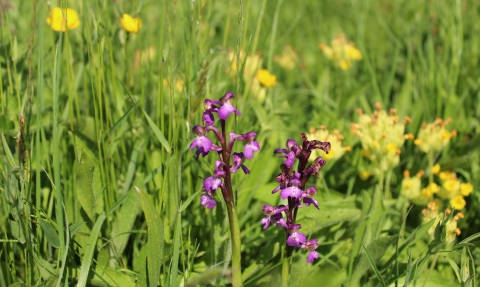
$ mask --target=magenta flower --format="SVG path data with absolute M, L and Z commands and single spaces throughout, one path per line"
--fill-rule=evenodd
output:
M 234 152 L 232 158 L 233 163 L 231 169 L 229 170 L 233 173 L 237 172 L 237 171 L 240 167 L 244 172 L 246 174 L 250 174 L 250 170 L 242 163 L 245 161 L 245 157 L 243 152 L 238 152 L 240 153 Z
M 280 194 L 282 199 L 286 199 L 290 197 L 297 199 L 301 198 L 304 192 L 299 186 L 301 182 L 299 179 L 300 178 L 300 174 L 296 172 L 295 177 L 293 177 L 290 181 L 290 186 L 285 188 L 281 190 Z
M 234 106 L 229 101 L 233 101 L 234 97 L 235 97 L 233 93 L 229 92 L 228 92 L 219 100 L 222 104 L 218 111 L 218 115 L 220 119 L 225 120 L 226 120 L 228 116 L 232 113 L 234 113 L 240 116 L 242 114 L 237 110 L 236 110 Z
M 294 231 L 296 232 L 291 233 L 286 242 L 290 246 L 301 248 L 303 248 L 303 246 L 306 240 L 306 236 L 304 234 Z
M 314 186 L 310 186 L 305 192 L 302 197 L 303 201 L 303 202 L 306 206 L 310 206 L 310 204 L 313 204 L 319 210 L 318 203 L 314 198 L 314 197 L 317 193 L 317 188 Z
M 256 134 L 255 132 L 248 132 L 248 133 L 240 135 L 235 135 L 234 138 L 241 141 L 245 141 L 244 153 L 246 158 L 249 159 L 253 158 L 253 153 L 258 151 L 260 148 L 259 143 L 255 140 Z
M 200 200 L 201 205 L 207 208 L 211 209 L 215 207 L 216 206 L 216 202 L 214 198 L 209 193 L 205 193 L 201 195 Z
M 264 229 L 265 229 L 269 226 L 271 219 L 272 218 L 275 222 L 277 226 L 279 225 L 287 228 L 287 225 L 283 218 L 282 214 L 280 213 L 288 209 L 288 207 L 283 205 L 281 205 L 278 207 L 274 207 L 267 204 L 264 204 L 262 211 L 267 217 L 263 218 L 261 222 L 264 224 L 263 230 Z
M 196 147 L 198 147 L 198 149 L 196 152 L 197 159 L 200 154 L 205 157 L 211 149 L 212 149 L 213 145 L 212 141 L 207 137 L 204 135 L 208 132 L 204 127 L 200 126 L 194 126 L 192 130 L 192 131 L 196 136 L 196 137 L 193 141 L 190 146 L 190 150 L 192 150 Z
M 319 256 L 315 249 L 318 248 L 318 239 L 311 239 L 304 244 L 304 248 L 310 251 L 308 255 L 307 260 L 309 263 L 313 263 L 315 259 L 317 259 Z

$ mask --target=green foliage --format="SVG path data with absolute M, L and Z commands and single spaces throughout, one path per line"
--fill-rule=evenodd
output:
M 252 173 L 233 176 L 238 222 L 241 232 L 242 276 L 245 286 L 276 286 L 281 284 L 281 254 L 286 236 L 273 226 L 263 231 L 261 205 L 285 203 L 272 193 L 282 160 L 272 153 L 290 138 L 298 141 L 300 133 L 323 125 L 344 135 L 342 146 L 352 148 L 338 159 L 329 160 L 315 183 L 320 211 L 311 206 L 299 209 L 297 219 L 309 239 L 318 238 L 320 258 L 313 264 L 307 264 L 305 249 L 293 253 L 290 286 L 391 286 L 474 286 L 478 283 L 480 223 L 480 149 L 480 90 L 478 62 L 480 55 L 480 3 L 476 1 L 344 1 L 263 1 L 241 0 L 217 1 L 33 1 L 28 5 L 9 0 L 0 2 L 0 286 L 226 286 L 230 283 L 231 249 L 227 209 L 217 193 L 217 207 L 209 211 L 198 204 L 204 179 L 211 175 L 216 153 L 197 159 L 190 149 L 193 125 L 201 124 L 204 98 L 218 99 L 227 91 L 234 92 L 240 116 L 226 123 L 230 132 L 255 131 L 261 150 L 245 163 Z M 451 117 L 447 130 L 458 132 L 441 151 L 425 154 L 409 139 L 399 148 L 399 164 L 383 174 L 372 174 L 366 179 L 360 175 L 371 168 L 358 136 L 349 134 L 351 123 L 358 123 L 357 108 L 371 116 L 378 101 L 387 112 L 393 107 L 401 120 L 408 115 L 411 119 L 404 132 L 418 136 L 423 124 Z M 474 186 L 461 212 L 443 213 L 450 206 L 449 197 L 435 213 L 423 203 L 414 204 L 402 194 L 403 171 L 426 171 L 421 184 L 422 188 L 436 180 L 431 167 L 438 163 L 444 171 L 454 172 L 456 181 Z M 345 69 L 319 49 L 319 44 L 333 46 L 332 39 L 343 33 L 363 57 Z M 72 8 L 79 14 L 80 26 L 65 32 L 54 32 L 46 22 L 52 5 Z M 144 24 L 137 34 L 127 33 L 119 21 L 124 13 L 140 18 Z M 255 86 L 255 72 L 263 67 L 276 77 L 276 87 Z

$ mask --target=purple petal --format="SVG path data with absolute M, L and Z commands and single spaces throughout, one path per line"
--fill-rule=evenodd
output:
M 211 140 L 208 138 L 204 136 L 198 135 L 193 141 L 190 146 L 190 150 L 192 150 L 196 147 L 198 147 L 202 152 L 202 153 L 206 152 L 207 154 L 210 149 L 211 149 L 213 144 Z
M 270 216 L 274 214 L 275 214 L 275 207 L 267 204 L 264 204 L 262 210 L 262 211 L 265 215 Z
M 260 148 L 260 147 L 257 141 L 253 141 L 250 143 L 248 143 L 245 145 L 244 152 L 246 158 L 249 159 L 253 158 L 253 152 L 257 152 Z
M 239 111 L 235 109 L 233 105 L 227 102 L 228 103 L 224 103 L 220 108 L 218 112 L 219 118 L 223 120 L 226 120 L 229 114 L 230 115 L 231 113 L 235 113 L 240 116 L 241 115 Z
M 303 195 L 303 191 L 299 188 L 296 186 L 290 186 L 292 187 L 288 187 L 282 190 L 280 194 L 282 199 L 286 199 L 286 198 L 290 197 L 298 199 L 299 198 Z
M 241 167 L 245 174 L 250 174 L 250 170 L 244 165 L 243 164 L 239 167 Z
M 315 250 L 311 250 L 308 255 L 307 260 L 309 263 L 313 263 L 315 259 L 316 259 L 320 256 L 318 254 Z
M 210 126 L 214 124 L 214 118 L 212 112 L 210 110 L 206 110 L 203 114 L 202 119 L 203 124 L 207 126 Z
M 276 226 L 281 226 L 285 228 L 288 228 L 288 224 L 285 221 L 282 214 L 281 213 L 277 213 L 271 216 L 271 217 L 275 222 Z
M 287 167 L 291 168 L 293 166 L 295 159 L 295 153 L 293 152 L 288 152 L 286 155 L 286 159 L 284 163 Z
M 211 209 L 215 207 L 216 206 L 216 202 L 214 198 L 206 193 L 201 195 L 200 201 L 201 205 L 207 208 Z
M 263 218 L 261 222 L 263 225 L 264 223 L 263 229 L 269 228 L 268 227 L 270 223 L 270 216 L 266 216 L 268 217 Z
M 303 202 L 306 206 L 310 206 L 310 204 L 312 204 L 318 209 L 319 209 L 318 204 L 318 202 L 313 198 L 305 197 L 303 198 Z
M 306 240 L 306 236 L 303 234 L 299 232 L 294 232 L 288 237 L 287 242 L 287 243 L 290 247 L 291 246 L 302 248 L 304 243 Z
M 212 176 L 207 178 L 206 178 L 203 183 L 203 189 L 207 191 L 214 191 L 219 188 L 222 183 L 222 179 L 218 177 Z

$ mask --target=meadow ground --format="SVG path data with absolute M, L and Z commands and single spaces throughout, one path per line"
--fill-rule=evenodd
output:
M 480 135 L 480 2 L 472 0 L 440 1 L 405 1 L 383 0 L 351 1 L 194 0 L 124 1 L 0 1 L 0 286 L 421 286 L 477 286 L 480 252 L 477 247 L 480 227 Z M 301 132 L 317 149 L 302 143 Z

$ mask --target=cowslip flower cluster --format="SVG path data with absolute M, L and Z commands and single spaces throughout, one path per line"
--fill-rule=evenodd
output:
M 410 139 L 414 136 L 409 134 L 404 134 L 405 127 L 406 123 L 411 123 L 410 117 L 405 117 L 404 121 L 400 121 L 395 109 L 390 109 L 389 113 L 383 110 L 381 104 L 377 103 L 375 106 L 375 112 L 371 115 L 364 114 L 361 109 L 357 110 L 359 117 L 359 122 L 350 124 L 351 133 L 359 136 L 362 146 L 362 156 L 368 159 L 372 165 L 371 173 L 377 177 L 382 174 L 394 168 L 399 164 L 401 151 L 400 149 L 403 145 L 406 139 Z
M 404 172 L 404 178 L 402 181 L 401 195 L 409 200 L 417 204 L 423 205 L 427 205 L 428 202 L 436 201 L 438 206 L 442 206 L 442 202 L 454 209 L 461 210 L 465 208 L 466 202 L 464 198 L 470 195 L 473 190 L 473 185 L 470 183 L 465 183 L 458 179 L 456 173 L 449 171 L 441 171 L 440 165 L 436 164 L 430 169 L 435 177 L 433 177 L 434 181 L 430 182 L 426 187 L 422 188 L 421 179 L 424 173 L 423 171 L 418 172 L 416 177 L 410 178 L 408 170 Z
M 444 120 L 438 117 L 434 122 L 429 124 L 423 123 L 421 128 L 417 137 L 418 138 L 414 140 L 414 144 L 418 146 L 422 152 L 427 153 L 433 153 L 440 152 L 449 142 L 451 138 L 456 136 L 457 132 L 455 130 L 449 131 L 444 127 L 451 122 L 451 119 Z
M 352 61 L 360 61 L 362 58 L 361 52 L 356 48 L 353 42 L 348 42 L 344 34 L 342 33 L 332 40 L 330 47 L 322 43 L 319 46 L 320 49 L 327 58 L 335 63 L 339 67 L 343 70 L 349 69 L 352 65 Z
M 47 24 L 51 26 L 54 31 L 61 32 L 74 29 L 80 25 L 80 21 L 78 15 L 76 11 L 70 8 L 63 9 L 58 7 L 51 8 L 51 10 L 49 15 L 46 20 Z
M 137 34 L 140 29 L 141 27 L 142 29 L 142 22 L 140 18 L 134 18 L 131 16 L 127 14 L 123 14 L 122 18 L 120 19 L 122 27 L 125 31 L 132 33 Z
M 260 150 L 259 143 L 255 140 L 256 132 L 248 132 L 244 134 L 237 134 L 230 132 L 228 143 L 226 137 L 225 123 L 229 115 L 233 114 L 242 115 L 232 104 L 235 97 L 233 93 L 228 92 L 219 100 L 215 100 L 205 99 L 204 104 L 205 110 L 202 117 L 203 125 L 198 125 L 193 127 L 192 131 L 196 136 L 190 146 L 191 150 L 197 148 L 195 153 L 197 159 L 201 154 L 204 158 L 210 151 L 214 151 L 218 153 L 220 160 L 215 161 L 215 169 L 212 176 L 208 177 L 204 180 L 202 189 L 204 192 L 200 199 L 201 205 L 210 209 L 215 207 L 217 203 L 214 197 L 216 190 L 220 189 L 225 200 L 233 203 L 233 194 L 231 190 L 231 174 L 236 172 L 241 168 L 246 175 L 250 173 L 249 169 L 244 165 L 244 161 L 253 158 L 254 153 Z M 242 140 L 245 144 L 243 152 L 232 152 L 234 143 Z M 217 144 L 213 143 L 207 136 L 208 132 L 212 132 L 218 140 Z M 221 131 L 215 126 L 215 119 L 214 114 L 216 114 L 219 120 Z M 230 165 L 230 158 L 232 162 Z
M 351 151 L 351 146 L 342 146 L 342 141 L 344 140 L 344 136 L 336 129 L 331 132 L 327 129 L 327 127 L 322 125 L 318 129 L 310 128 L 308 137 L 314 139 L 322 141 L 327 141 L 330 143 L 331 147 L 330 151 L 327 153 L 320 149 L 317 149 L 312 152 L 310 159 L 312 161 L 319 156 L 321 156 L 327 161 L 335 161 L 342 157 L 346 152 Z
M 318 202 L 313 198 L 317 193 L 317 188 L 313 186 L 306 187 L 307 182 L 310 177 L 318 174 L 320 170 L 325 164 L 325 160 L 321 157 L 316 158 L 313 163 L 309 164 L 309 159 L 312 152 L 316 149 L 320 149 L 327 153 L 330 149 L 330 143 L 316 140 L 307 141 L 307 136 L 301 133 L 302 145 L 300 146 L 292 139 L 287 140 L 285 148 L 275 150 L 274 154 L 283 154 L 279 157 L 286 159 L 280 166 L 282 172 L 276 176 L 276 181 L 280 184 L 272 191 L 272 195 L 280 190 L 280 197 L 288 202 L 286 205 L 282 204 L 276 207 L 265 204 L 262 210 L 266 217 L 262 219 L 263 229 L 267 229 L 272 221 L 277 227 L 283 227 L 286 233 L 287 254 L 292 252 L 294 247 L 309 250 L 307 261 L 311 264 L 319 255 L 315 250 L 318 246 L 318 239 L 307 240 L 306 235 L 298 231 L 302 226 L 295 222 L 298 208 L 312 205 L 319 210 Z M 296 159 L 298 159 L 297 171 L 292 170 Z

